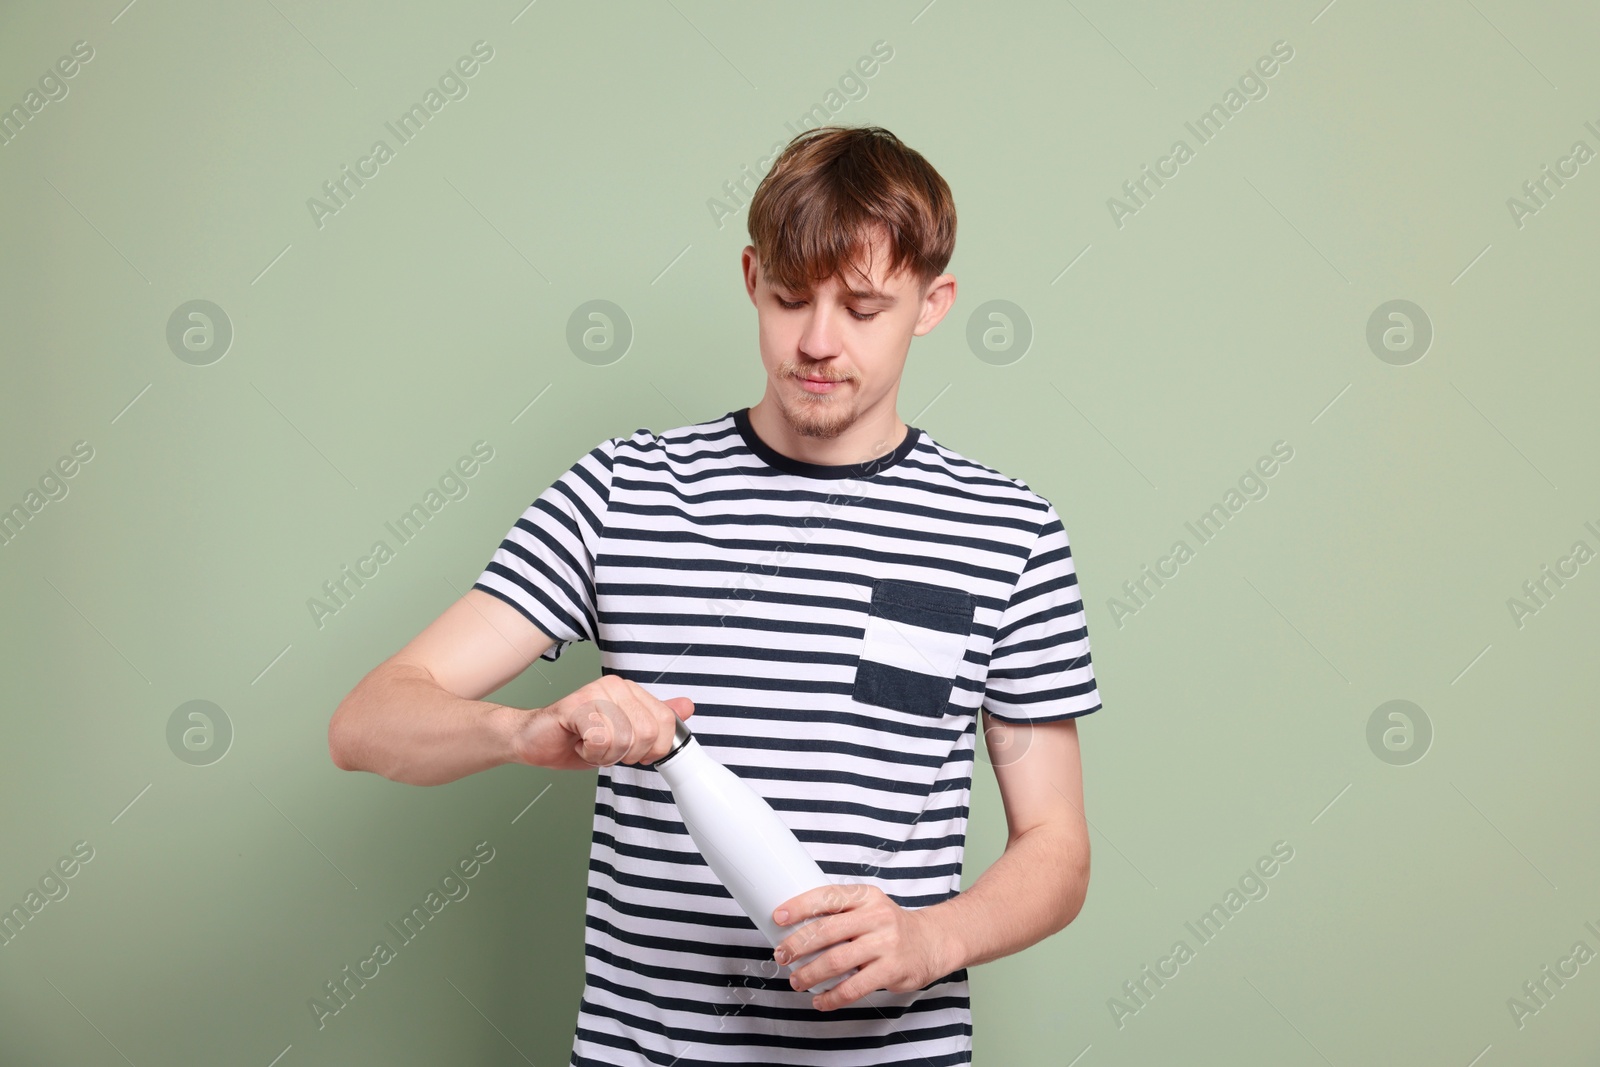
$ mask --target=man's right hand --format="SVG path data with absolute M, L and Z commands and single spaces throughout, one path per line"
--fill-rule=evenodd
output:
M 512 740 L 517 761 L 563 771 L 609 766 L 618 763 L 649 764 L 663 757 L 673 744 L 677 718 L 689 719 L 694 709 L 692 699 L 681 696 L 660 700 L 633 681 L 614 675 L 604 675 L 548 706 L 533 711 Z

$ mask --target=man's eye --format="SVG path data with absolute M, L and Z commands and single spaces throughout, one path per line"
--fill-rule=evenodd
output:
M 854 318 L 858 321 L 872 321 L 880 312 L 875 312 L 868 314 L 863 314 L 858 312 L 854 309 L 847 309 Z M 794 302 L 786 301 L 780 298 L 776 298 L 780 306 L 787 310 L 795 310 L 803 306 L 804 301 L 796 301 Z

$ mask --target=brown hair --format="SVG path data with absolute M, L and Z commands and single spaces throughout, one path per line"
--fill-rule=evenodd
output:
M 791 292 L 807 292 L 814 283 L 835 275 L 844 285 L 846 265 L 865 277 L 854 261 L 867 255 L 869 234 L 880 226 L 886 232 L 890 251 L 889 276 L 905 269 L 924 287 L 944 271 L 954 251 L 957 215 L 948 185 L 924 158 L 884 128 L 826 126 L 802 132 L 790 141 L 761 182 L 748 208 L 748 230 L 763 272 L 770 284 Z

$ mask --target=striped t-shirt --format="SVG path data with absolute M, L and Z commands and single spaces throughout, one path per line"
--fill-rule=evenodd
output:
M 906 909 L 934 905 L 959 893 L 980 705 L 1008 722 L 1050 722 L 1099 710 L 1082 605 L 1067 535 L 1053 505 L 1024 484 L 942 446 L 914 426 L 889 454 L 857 465 L 818 465 L 783 456 L 756 436 L 745 408 L 707 422 L 606 440 L 578 460 L 524 511 L 474 585 L 509 602 L 556 641 L 542 656 L 555 661 L 574 640 L 596 641 L 603 673 L 629 678 L 660 699 L 687 695 L 696 709 L 688 724 L 703 747 L 766 798 L 834 883 L 870 882 Z M 971 1014 L 965 967 L 905 994 L 879 990 L 841 1009 L 820 1013 L 772 959 L 772 948 L 702 860 L 657 769 L 617 763 L 598 770 L 587 884 L 585 981 L 570 1064 L 681 1067 L 716 1064 L 943 1065 L 971 1063 Z

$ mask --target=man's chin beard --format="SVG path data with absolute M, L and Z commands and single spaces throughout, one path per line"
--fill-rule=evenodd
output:
M 791 406 L 780 404 L 780 410 L 791 429 L 801 436 L 819 439 L 830 439 L 838 436 L 852 425 L 855 420 L 854 410 L 818 394 L 815 402 L 802 400 Z

